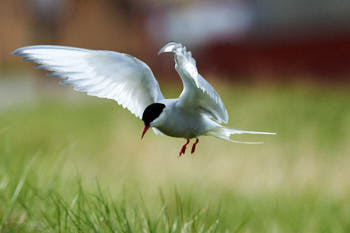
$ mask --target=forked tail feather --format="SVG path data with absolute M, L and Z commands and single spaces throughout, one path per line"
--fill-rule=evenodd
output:
M 245 142 L 234 140 L 233 140 L 229 137 L 234 134 L 260 134 L 271 135 L 275 135 L 276 133 L 265 132 L 251 131 L 241 130 L 229 128 L 223 126 L 219 126 L 212 129 L 205 133 L 205 135 L 209 135 L 236 143 L 253 144 L 263 144 L 263 142 Z

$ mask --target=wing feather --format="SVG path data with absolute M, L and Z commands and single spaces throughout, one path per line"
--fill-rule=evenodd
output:
M 193 108 L 193 107 L 197 106 L 198 110 L 212 118 L 213 118 L 219 123 L 228 123 L 228 114 L 226 109 L 220 97 L 214 89 L 198 72 L 194 58 L 192 56 L 191 52 L 187 51 L 183 45 L 174 42 L 170 42 L 163 47 L 158 53 L 167 52 L 173 52 L 175 55 L 175 68 L 179 74 L 182 80 L 184 87 L 179 99 L 179 103 L 184 106 Z
M 23 56 L 25 61 L 33 62 L 39 64 L 35 68 L 51 71 L 50 76 L 56 77 L 63 80 L 59 83 L 63 85 L 73 86 L 74 91 L 87 92 L 88 95 L 111 99 L 116 101 L 125 108 L 138 117 L 141 118 L 144 110 L 147 106 L 164 98 L 160 90 L 159 85 L 150 68 L 142 61 L 130 55 L 111 51 L 82 49 L 73 47 L 48 45 L 39 45 L 35 46 L 29 46 L 16 49 L 13 53 L 18 56 Z

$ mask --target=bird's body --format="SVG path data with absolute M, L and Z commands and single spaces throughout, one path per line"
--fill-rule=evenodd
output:
M 125 108 L 129 109 L 132 113 L 144 121 L 145 125 L 142 137 L 150 127 L 157 133 L 161 133 L 173 137 L 185 138 L 187 141 L 180 151 L 180 155 L 184 154 L 190 138 L 197 138 L 191 150 L 192 154 L 198 142 L 198 136 L 207 135 L 213 136 L 234 142 L 239 142 L 230 139 L 230 135 L 243 133 L 258 134 L 273 134 L 273 133 L 237 130 L 225 127 L 220 124 L 228 122 L 228 115 L 225 107 L 220 97 L 209 83 L 198 73 L 195 61 L 185 47 L 178 43 L 169 42 L 158 53 L 169 52 L 174 53 L 175 67 L 182 80 L 184 88 L 178 99 L 165 99 L 151 70 L 145 63 L 130 55 L 111 51 L 82 49 L 73 47 L 46 45 L 48 46 L 31 46 L 19 48 L 14 51 L 14 55 L 25 56 L 24 60 L 40 64 L 37 68 L 53 71 L 50 75 L 63 79 L 60 84 L 73 86 L 74 90 L 86 92 L 91 95 L 103 98 L 114 99 Z
M 166 105 L 163 111 L 162 116 L 155 120 L 153 124 L 159 131 L 166 135 L 174 137 L 185 138 L 196 138 L 211 129 L 212 125 L 211 120 L 203 116 L 196 108 L 190 109 L 182 107 L 179 103 L 178 99 L 165 99 L 159 102 Z

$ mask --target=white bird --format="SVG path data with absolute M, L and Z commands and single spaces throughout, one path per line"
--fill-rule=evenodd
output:
M 19 48 L 13 51 L 14 55 L 26 57 L 22 60 L 40 64 L 35 68 L 53 71 L 49 75 L 63 79 L 59 84 L 72 86 L 77 91 L 85 92 L 89 95 L 104 98 L 113 99 L 144 122 L 144 127 L 141 138 L 145 135 L 146 131 L 151 127 L 156 134 L 164 134 L 170 136 L 188 139 L 180 151 L 179 156 L 184 154 L 188 144 L 192 138 L 196 139 L 192 147 L 191 154 L 195 151 L 199 136 L 208 135 L 234 142 L 242 143 L 255 144 L 254 142 L 241 142 L 230 139 L 231 134 L 275 134 L 273 133 L 240 130 L 224 127 L 220 123 L 228 123 L 228 116 L 227 111 L 220 97 L 211 85 L 198 73 L 195 61 L 190 52 L 180 43 L 170 42 L 160 49 L 159 54 L 167 52 L 174 52 L 175 68 L 183 81 L 183 90 L 178 99 L 165 99 L 151 70 L 144 62 L 130 55 L 111 51 L 85 49 L 65 46 L 45 45 L 30 46 Z

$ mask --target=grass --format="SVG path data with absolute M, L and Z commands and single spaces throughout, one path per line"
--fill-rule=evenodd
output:
M 234 144 L 208 137 L 201 138 L 194 156 L 188 154 L 178 159 L 177 154 L 185 140 L 155 135 L 150 131 L 141 142 L 140 138 L 142 123 L 111 101 L 101 100 L 79 94 L 66 98 L 39 98 L 38 102 L 25 105 L 16 105 L 0 112 L 0 232 L 252 232 L 256 233 L 275 232 L 330 232 L 343 233 L 350 231 L 350 195 L 349 170 L 350 110 L 348 106 L 350 95 L 345 91 L 322 87 L 280 86 L 230 87 L 224 85 L 217 87 L 224 101 L 230 116 L 229 126 L 234 128 L 277 132 L 278 136 L 238 136 L 239 140 L 265 141 L 265 145 L 246 145 Z M 177 96 L 168 92 L 166 96 Z

